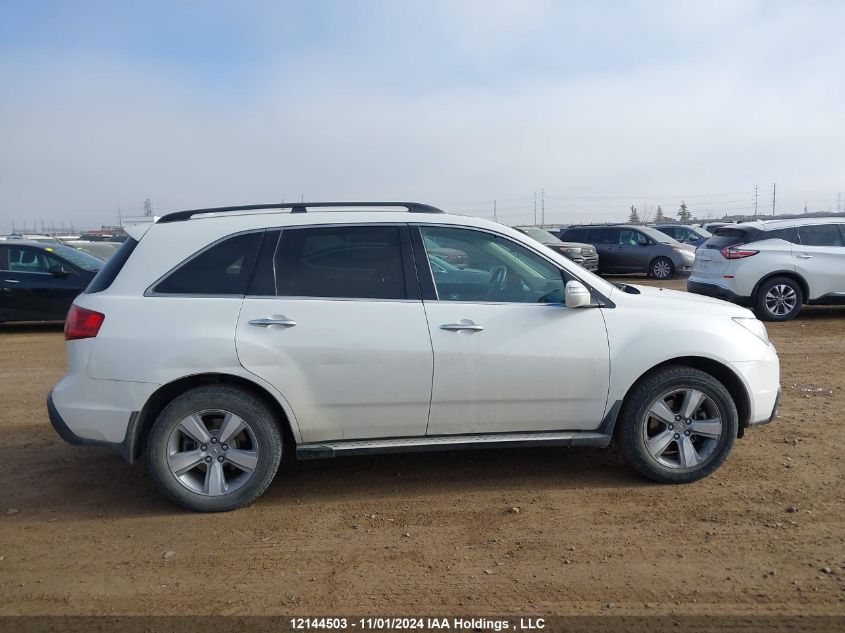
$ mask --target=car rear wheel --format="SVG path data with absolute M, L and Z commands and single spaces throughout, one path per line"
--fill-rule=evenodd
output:
M 636 470 L 648 478 L 664 483 L 689 483 L 708 476 L 718 468 L 730 452 L 738 432 L 738 415 L 734 401 L 725 387 L 712 376 L 702 371 L 684 366 L 663 368 L 639 382 L 628 395 L 621 411 L 617 437 L 625 457 Z
M 672 278 L 675 272 L 673 264 L 671 260 L 665 257 L 657 257 L 652 263 L 649 270 L 649 274 L 654 278 L 663 280 Z
M 769 321 L 787 321 L 795 318 L 801 309 L 804 300 L 801 286 L 793 279 L 786 277 L 776 277 L 764 282 L 759 288 L 756 294 L 754 310 L 757 317 L 762 320 Z
M 282 438 L 274 414 L 260 401 L 244 390 L 229 385 L 206 385 L 188 391 L 174 399 L 160 414 L 154 423 L 149 436 L 147 450 L 149 469 L 156 484 L 166 496 L 182 507 L 197 511 L 226 511 L 248 505 L 266 490 L 278 469 L 282 452 Z

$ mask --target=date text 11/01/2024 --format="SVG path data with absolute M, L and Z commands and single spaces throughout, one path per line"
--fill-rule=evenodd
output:
M 544 618 L 518 618 L 513 620 L 498 618 L 394 617 L 369 617 L 351 618 L 333 617 L 319 618 L 298 617 L 289 619 L 292 630 L 345 630 L 352 629 L 375 630 L 450 630 L 475 631 L 538 630 L 546 628 Z

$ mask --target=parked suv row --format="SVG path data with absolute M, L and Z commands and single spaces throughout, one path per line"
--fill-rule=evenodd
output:
M 48 397 L 49 419 L 60 436 L 73 443 L 110 446 L 131 463 L 145 453 L 153 479 L 165 495 L 187 508 L 206 511 L 227 510 L 252 502 L 270 485 L 284 453 L 304 459 L 366 453 L 544 445 L 605 447 L 615 440 L 636 470 L 660 482 L 682 483 L 704 478 L 720 466 L 745 428 L 772 420 L 779 396 L 779 362 L 763 325 L 748 310 L 712 299 L 654 288 L 613 285 L 517 231 L 489 221 L 450 214 L 417 203 L 312 203 L 223 208 L 172 213 L 152 224 L 128 227 L 131 236 L 72 306 L 66 324 L 68 371 Z M 460 266 L 446 261 L 443 248 L 462 252 Z
M 688 291 L 753 306 L 758 318 L 770 321 L 785 321 L 794 318 L 805 304 L 845 304 L 845 218 L 814 218 L 750 222 L 722 227 L 698 249 L 692 274 L 688 281 Z
M 679 242 L 673 238 L 651 227 L 632 225 L 590 225 L 588 226 L 573 226 L 562 231 L 561 239 L 566 241 L 583 242 L 594 245 L 598 252 L 600 273 L 645 273 L 657 279 L 668 279 L 680 274 L 687 274 L 692 270 L 695 248 Z

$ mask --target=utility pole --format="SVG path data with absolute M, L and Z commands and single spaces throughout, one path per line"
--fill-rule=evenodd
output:
M 545 221 L 544 200 L 544 189 L 541 189 L 541 226 L 545 226 Z
M 773 183 L 773 189 L 772 208 L 772 212 L 773 218 L 776 214 L 776 183 Z
M 497 221 L 497 202 L 495 199 L 493 202 L 493 218 L 494 222 Z
M 536 227 L 537 223 L 537 193 L 535 190 L 534 195 L 534 208 L 533 206 L 534 212 L 534 224 Z
M 758 185 L 754 185 L 754 217 L 755 221 L 757 219 L 758 211 Z
M 836 210 L 837 214 L 841 212 L 841 205 L 842 195 L 843 194 L 839 193 L 837 199 L 837 206 Z

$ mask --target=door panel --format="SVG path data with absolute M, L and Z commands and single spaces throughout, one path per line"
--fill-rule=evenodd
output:
M 435 357 L 431 411 L 428 429 L 428 435 L 553 430 L 592 430 L 599 426 L 606 405 L 609 380 L 609 356 L 607 336 L 601 309 L 573 309 L 551 304 L 486 304 L 428 301 L 425 305 Z M 484 328 L 479 331 L 441 329 L 442 324 L 474 324 Z
M 809 299 L 816 299 L 825 295 L 845 292 L 845 248 L 842 233 L 836 231 L 837 225 L 812 225 L 799 227 L 799 239 L 801 243 L 793 245 L 792 250 L 796 271 L 807 281 L 810 293 Z
M 423 306 L 420 301 L 402 301 L 260 298 L 248 298 L 244 300 L 237 327 L 236 342 L 239 359 L 246 369 L 274 385 L 287 399 L 297 418 L 303 441 L 425 435 L 431 394 L 432 352 Z M 293 326 L 279 325 L 259 326 L 250 324 L 254 319 L 283 318 L 295 322 Z

